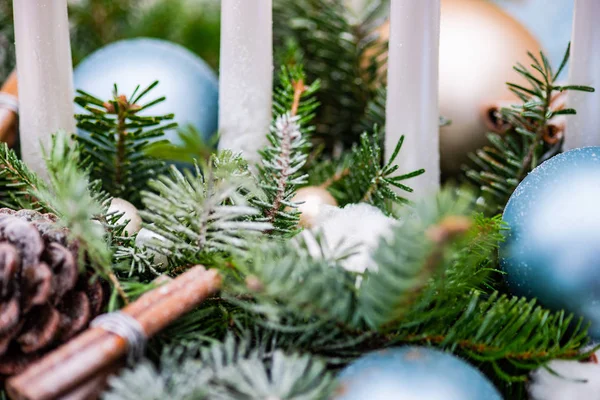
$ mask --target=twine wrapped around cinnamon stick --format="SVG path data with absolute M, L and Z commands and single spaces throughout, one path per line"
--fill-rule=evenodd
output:
M 0 89 L 0 142 L 6 142 L 11 147 L 15 144 L 17 137 L 17 97 L 18 93 L 17 82 L 17 75 L 16 71 L 13 71 L 6 80 Z
M 13 377 L 7 381 L 6 389 L 11 399 L 36 400 L 48 400 L 70 395 L 86 386 L 99 372 L 104 371 L 123 357 L 128 352 L 128 344 L 125 339 L 101 328 L 91 328 L 31 366 L 21 374 Z M 215 270 L 206 270 L 201 266 L 196 266 L 172 281 L 147 293 L 120 311 L 138 320 L 147 337 L 151 337 L 181 316 L 190 311 L 220 287 L 221 277 Z

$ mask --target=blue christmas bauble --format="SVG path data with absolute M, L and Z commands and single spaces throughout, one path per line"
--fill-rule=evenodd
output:
M 590 335 L 600 340 L 600 146 L 572 150 L 556 156 L 545 162 L 528 175 L 521 183 L 511 197 L 502 216 L 510 229 L 501 248 L 501 264 L 509 284 L 515 294 L 538 299 L 545 307 L 572 312 L 589 320 L 592 324 Z
M 490 381 L 478 370 L 464 361 L 450 354 L 437 350 L 421 347 L 401 347 L 374 352 L 362 357 L 344 369 L 339 376 L 339 385 L 335 395 L 336 400 L 491 400 L 501 400 L 501 397 Z
M 216 75 L 202 59 L 182 46 L 163 40 L 143 38 L 138 38 L 112 43 L 96 51 L 83 60 L 74 70 L 74 84 L 76 89 L 83 90 L 103 100 L 112 98 L 113 87 L 116 82 L 120 94 L 131 95 L 139 84 L 142 90 L 158 79 L 159 85 L 153 89 L 147 97 L 150 101 L 165 95 L 165 101 L 143 111 L 140 115 L 150 115 L 175 114 L 175 121 L 181 126 L 190 125 L 196 128 L 206 141 L 217 132 L 218 124 L 218 81 Z M 178 143 L 176 132 L 172 130 L 166 132 L 166 138 L 175 143 Z

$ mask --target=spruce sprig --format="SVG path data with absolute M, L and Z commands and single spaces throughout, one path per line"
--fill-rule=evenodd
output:
M 72 145 L 66 133 L 58 132 L 52 136 L 49 148 L 42 148 L 48 173 L 48 180 L 44 181 L 26 166 L 6 144 L 0 145 L 0 164 L 3 168 L 0 172 L 0 187 L 5 198 L 0 197 L 3 205 L 13 209 L 31 208 L 53 213 L 59 217 L 58 223 L 67 228 L 69 233 L 69 240 L 76 244 L 78 251 L 79 265 L 89 265 L 99 274 L 112 282 L 115 292 L 127 302 L 127 297 L 112 270 L 112 254 L 105 237 L 105 231 L 96 219 L 102 219 L 106 211 L 106 203 L 107 197 L 101 189 L 99 181 L 90 181 L 88 171 L 81 168 L 81 151 Z
M 441 280 L 448 271 L 453 260 L 448 258 L 448 254 L 453 255 L 473 239 L 464 240 L 473 224 L 470 214 L 470 207 L 468 200 L 455 198 L 452 194 L 446 191 L 439 194 L 439 203 L 427 202 L 419 204 L 417 211 L 418 218 L 411 218 L 409 212 L 405 212 L 401 218 L 404 222 L 393 229 L 393 234 L 389 240 L 382 240 L 378 248 L 372 255 L 378 267 L 378 272 L 367 272 L 360 290 L 360 311 L 369 327 L 379 330 L 394 325 L 394 321 L 401 321 L 407 312 L 415 306 L 415 302 L 420 296 L 432 278 Z M 493 243 L 483 256 L 488 258 L 496 248 L 496 242 L 489 240 Z M 477 269 L 479 265 L 476 261 L 461 267 Z M 471 276 L 470 283 L 475 281 Z
M 309 125 L 313 117 L 318 104 L 313 96 L 318 88 L 318 81 L 309 86 L 305 84 L 304 73 L 300 67 L 289 68 L 282 68 L 280 75 L 280 87 L 275 91 L 273 108 L 275 117 L 271 131 L 268 137 L 269 145 L 264 149 L 260 151 L 261 163 L 258 167 L 257 179 L 266 196 L 262 199 L 254 199 L 253 204 L 262 210 L 262 216 L 257 220 L 272 224 L 274 232 L 285 234 L 292 234 L 298 230 L 299 213 L 292 199 L 298 187 L 306 183 L 307 175 L 301 171 L 306 162 L 311 145 L 308 136 L 313 128 Z
M 207 253 L 239 251 L 247 249 L 249 239 L 273 227 L 269 223 L 249 220 L 259 214 L 259 210 L 248 205 L 247 197 L 259 198 L 260 194 L 256 187 L 245 162 L 239 155 L 226 150 L 212 156 L 208 163 L 197 165 L 194 173 L 188 170 L 180 171 L 173 165 L 170 169 L 170 173 L 149 181 L 148 186 L 151 191 L 144 191 L 142 200 L 148 210 L 140 213 L 150 224 L 146 227 L 165 239 L 148 245 L 151 249 L 163 253 L 178 265 L 202 262 L 202 255 Z
M 554 71 L 545 55 L 541 52 L 539 58 L 528 52 L 532 62 L 529 69 L 519 63 L 514 68 L 528 83 L 528 87 L 508 82 L 509 89 L 521 100 L 522 104 L 500 109 L 499 117 L 508 127 L 505 133 L 488 133 L 489 144 L 470 156 L 474 166 L 465 169 L 466 177 L 480 188 L 481 196 L 479 203 L 490 214 L 501 212 L 513 192 L 521 181 L 536 167 L 559 152 L 562 147 L 563 137 L 554 137 L 554 130 L 549 123 L 553 117 L 561 115 L 571 115 L 577 112 L 571 108 L 552 110 L 552 103 L 557 94 L 571 90 L 594 92 L 592 87 L 572 85 L 566 86 L 557 85 L 556 80 L 568 62 L 570 51 L 570 45 L 558 70 Z
M 36 198 L 32 196 L 32 190 L 36 190 L 44 184 L 36 174 L 28 168 L 26 164 L 18 158 L 15 152 L 5 143 L 0 143 L 0 207 L 6 207 L 14 209 L 26 208 L 37 209 L 39 208 L 48 211 L 47 207 L 40 203 Z
M 396 175 L 398 167 L 395 163 L 401 152 L 404 136 L 400 138 L 388 162 L 383 164 L 383 152 L 379 142 L 380 136 L 376 126 L 374 133 L 370 134 L 366 132 L 361 135 L 359 143 L 355 144 L 349 152 L 338 161 L 334 160 L 326 160 L 313 166 L 309 173 L 310 184 L 319 186 L 328 189 L 341 206 L 362 202 L 372 204 L 388 214 L 393 214 L 397 205 L 409 203 L 408 199 L 399 195 L 395 189 L 399 189 L 411 194 L 414 190 L 404 182 L 425 172 L 422 168 L 406 174 Z
M 335 321 L 349 326 L 357 324 L 357 292 L 355 285 L 358 274 L 346 271 L 334 260 L 326 260 L 316 257 L 307 250 L 305 243 L 293 241 L 270 242 L 255 246 L 249 254 L 250 261 L 239 263 L 238 267 L 245 277 L 244 287 L 238 289 L 241 294 L 251 294 L 259 304 L 255 309 L 254 304 L 240 304 L 241 307 L 247 307 L 258 315 L 272 321 L 279 321 L 289 313 L 307 321 L 316 316 L 325 321 Z
M 524 383 L 528 380 L 528 375 L 532 370 L 543 367 L 549 362 L 556 359 L 580 360 L 590 356 L 584 349 L 588 342 L 587 329 L 581 319 L 577 319 L 563 311 L 552 312 L 538 305 L 535 300 L 502 295 L 496 292 L 486 295 L 478 291 L 472 291 L 469 296 L 443 300 L 452 302 L 453 308 L 444 313 L 440 313 L 442 306 L 436 303 L 432 310 L 417 309 L 407 317 L 407 322 L 396 326 L 400 333 L 396 339 L 400 342 L 425 344 L 447 349 L 460 354 L 480 365 L 499 381 L 504 381 L 505 384 Z
M 296 341 L 291 347 L 319 354 L 334 363 L 354 351 L 359 354 L 369 350 L 406 343 L 416 343 L 443 348 L 457 353 L 489 369 L 490 374 L 506 382 L 521 382 L 530 370 L 541 367 L 553 358 L 577 359 L 583 356 L 578 352 L 586 342 L 586 332 L 581 324 L 572 326 L 573 317 L 562 312 L 551 312 L 526 299 L 501 295 L 494 291 L 489 284 L 496 271 L 493 267 L 503 228 L 500 218 L 487 218 L 470 212 L 474 198 L 444 190 L 437 198 L 424 203 L 403 217 L 404 223 L 395 228 L 390 238 L 382 241 L 373 255 L 379 270 L 365 273 L 360 287 L 356 286 L 357 274 L 348 272 L 330 260 L 315 258 L 296 243 L 273 243 L 259 248 L 244 262 L 235 264 L 246 278 L 245 289 L 237 287 L 231 300 L 255 317 L 250 320 L 281 336 L 296 335 L 325 343 L 321 348 L 305 341 Z M 323 332 L 330 332 L 341 347 L 337 349 Z
M 106 212 L 106 196 L 100 189 L 98 180 L 90 182 L 88 172 L 80 168 L 81 160 L 80 150 L 70 143 L 68 135 L 64 132 L 59 132 L 52 136 L 51 144 L 48 149 L 43 149 L 48 173 L 48 183 L 29 188 L 31 195 L 45 205 L 46 209 L 59 217 L 59 222 L 69 230 L 69 238 L 72 242 L 77 244 L 79 261 L 79 265 L 85 265 L 90 264 L 96 272 L 111 282 L 115 291 L 127 302 L 127 297 L 112 270 L 112 254 L 105 237 L 105 232 L 102 226 L 94 220 Z
M 83 91 L 79 90 L 75 101 L 88 112 L 76 115 L 78 128 L 89 133 L 89 137 L 78 135 L 77 140 L 81 144 L 83 160 L 90 166 L 90 179 L 102 181 L 102 189 L 114 197 L 124 198 L 137 206 L 141 205 L 140 193 L 146 186 L 146 182 L 165 171 L 165 163 L 145 153 L 151 142 L 162 138 L 166 130 L 175 128 L 177 124 L 170 121 L 174 118 L 173 114 L 157 116 L 141 116 L 141 112 L 164 101 L 164 96 L 142 104 L 141 102 L 159 83 L 155 82 L 140 92 L 139 85 L 129 97 L 118 93 L 118 86 L 114 86 L 113 98 L 105 102 Z
M 222 342 L 204 346 L 193 343 L 165 350 L 161 358 L 162 370 L 158 371 L 150 362 L 143 362 L 119 377 L 111 380 L 109 390 L 103 397 L 108 400 L 159 399 L 218 399 L 222 400 L 263 399 L 297 400 L 306 399 L 328 399 L 334 388 L 334 380 L 332 374 L 327 371 L 325 363 L 317 358 L 297 353 L 287 353 L 260 340 L 237 339 L 230 335 Z
M 387 42 L 381 41 L 375 31 L 381 24 L 381 16 L 386 6 L 385 1 L 375 0 L 369 2 L 360 18 L 352 18 L 344 3 L 338 0 L 274 0 L 274 27 L 275 37 L 283 43 L 276 43 L 276 47 L 285 49 L 284 42 L 292 41 L 300 50 L 293 61 L 303 63 L 308 79 L 322 81 L 321 89 L 317 94 L 317 99 L 322 105 L 317 111 L 315 141 L 325 146 L 328 153 L 349 148 L 358 141 L 364 129 L 362 125 L 368 103 L 376 97 L 377 88 L 381 86 L 382 73 L 386 58 Z

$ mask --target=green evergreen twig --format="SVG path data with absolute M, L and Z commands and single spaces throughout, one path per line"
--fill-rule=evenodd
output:
M 286 353 L 268 343 L 248 338 L 239 340 L 229 335 L 223 342 L 204 346 L 192 343 L 165 351 L 161 357 L 162 365 L 166 367 L 160 373 L 150 362 L 143 362 L 120 377 L 111 381 L 111 387 L 105 395 L 106 400 L 161 399 L 215 399 L 228 400 L 251 399 L 268 399 L 275 398 L 283 400 L 314 399 L 328 399 L 334 388 L 334 380 L 332 374 L 326 370 L 326 365 L 315 357 L 293 353 Z
M 138 87 L 129 98 L 119 94 L 116 84 L 112 99 L 106 102 L 80 90 L 75 101 L 89 113 L 77 115 L 78 128 L 89 133 L 89 137 L 80 136 L 76 137 L 81 146 L 82 155 L 87 165 L 91 165 L 90 174 L 92 179 L 102 181 L 102 189 L 114 197 L 124 198 L 137 206 L 141 205 L 140 193 L 146 186 L 146 182 L 165 171 L 164 162 L 146 154 L 146 150 L 150 145 L 150 141 L 162 138 L 166 130 L 175 128 L 177 124 L 173 122 L 164 123 L 173 119 L 174 115 L 150 116 L 141 116 L 139 113 L 165 100 L 165 98 L 159 98 L 140 105 L 140 101 L 159 83 L 155 82 L 140 92 Z
M 473 166 L 465 169 L 466 177 L 480 188 L 481 196 L 479 203 L 490 214 L 501 212 L 512 193 L 529 172 L 561 150 L 563 137 L 553 137 L 553 130 L 549 123 L 555 116 L 576 114 L 575 109 L 565 108 L 556 110 L 552 109 L 552 103 L 557 94 L 570 90 L 593 92 L 593 88 L 582 86 L 561 86 L 556 84 L 556 80 L 568 62 L 570 52 L 569 47 L 558 70 L 554 72 L 547 58 L 541 52 L 539 58 L 529 53 L 532 63 L 529 69 L 519 63 L 514 69 L 528 82 L 529 87 L 508 83 L 510 90 L 518 96 L 522 104 L 500 109 L 500 120 L 507 124 L 508 128 L 505 133 L 488 133 L 489 145 L 470 155 Z
M 32 171 L 19 159 L 14 151 L 10 149 L 6 143 L 0 143 L 0 207 L 6 207 L 14 209 L 29 208 L 35 209 L 40 208 L 48 211 L 48 207 L 39 203 L 38 199 L 32 196 L 32 191 L 36 190 L 44 184 L 36 174 Z
M 310 124 L 318 104 L 313 97 L 320 83 L 316 82 L 309 86 L 305 84 L 304 74 L 299 66 L 291 69 L 282 68 L 280 76 L 280 86 L 276 91 L 274 97 L 274 110 L 275 118 L 271 132 L 268 136 L 269 144 L 266 148 L 260 151 L 262 159 L 258 169 L 257 179 L 266 196 L 266 199 L 254 199 L 253 204 L 262 210 L 262 216 L 257 220 L 270 223 L 273 227 L 275 232 L 286 234 L 292 234 L 298 230 L 299 213 L 296 209 L 297 205 L 293 203 L 292 199 L 298 187 L 306 182 L 307 177 L 301 170 L 306 162 L 311 145 L 308 139 L 309 134 L 313 128 Z
M 224 252 L 239 251 L 247 248 L 249 239 L 273 227 L 268 223 L 248 220 L 260 212 L 248 204 L 247 197 L 260 196 L 244 160 L 230 151 L 223 151 L 212 156 L 209 162 L 201 167 L 197 166 L 193 174 L 189 169 L 182 172 L 172 165 L 169 174 L 150 181 L 148 185 L 152 191 L 145 191 L 141 194 L 147 210 L 140 213 L 150 224 L 146 227 L 165 239 L 149 245 L 152 250 L 160 252 L 175 261 L 176 265 L 194 264 L 202 261 L 203 254 Z
M 388 214 L 393 214 L 396 205 L 409 203 L 409 200 L 399 195 L 396 188 L 411 194 L 414 190 L 403 182 L 425 173 L 423 169 L 400 175 L 395 175 L 398 168 L 396 161 L 400 154 L 404 138 L 402 136 L 387 163 L 383 164 L 383 152 L 379 144 L 379 132 L 376 126 L 374 134 L 363 133 L 360 138 L 360 142 L 354 145 L 351 150 L 339 161 L 327 160 L 313 166 L 309 173 L 310 184 L 320 186 L 329 190 L 341 206 L 362 202 L 372 204 Z
M 274 30 L 277 48 L 287 49 L 285 45 L 293 42 L 297 50 L 291 57 L 287 54 L 282 57 L 285 63 L 296 62 L 304 65 L 308 81 L 320 80 L 322 86 L 316 98 L 322 104 L 317 112 L 315 138 L 316 142 L 324 144 L 329 152 L 337 151 L 350 147 L 357 142 L 364 129 L 364 118 L 368 104 L 376 97 L 377 88 L 381 86 L 382 73 L 386 58 L 387 43 L 380 40 L 375 31 L 381 22 L 380 16 L 385 8 L 385 1 L 373 0 L 364 15 L 358 20 L 351 18 L 344 3 L 338 0 L 274 0 Z
M 103 214 L 107 208 L 103 205 L 106 199 L 104 193 L 100 190 L 98 182 L 90 182 L 87 172 L 80 169 L 81 155 L 78 148 L 73 148 L 66 133 L 60 132 L 52 136 L 52 141 L 49 149 L 44 149 L 44 154 L 48 171 L 49 183 L 30 188 L 30 194 L 42 204 L 46 205 L 46 209 L 59 217 L 59 223 L 68 229 L 70 241 L 75 244 L 78 251 L 79 265 L 90 265 L 99 274 L 110 281 L 118 294 L 127 302 L 128 298 L 113 272 L 111 252 L 105 240 L 105 232 L 101 224 L 96 223 L 95 219 Z

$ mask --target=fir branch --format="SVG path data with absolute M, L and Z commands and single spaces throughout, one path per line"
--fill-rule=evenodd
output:
M 343 2 L 336 0 L 275 0 L 274 5 L 274 27 L 276 47 L 288 51 L 284 44 L 292 40 L 301 51 L 291 58 L 297 63 L 302 62 L 305 67 L 308 80 L 321 80 L 322 88 L 317 95 L 318 101 L 323 105 L 317 110 L 315 140 L 325 145 L 328 151 L 350 148 L 358 140 L 363 130 L 362 124 L 367 106 L 376 95 L 377 88 L 381 86 L 381 77 L 386 58 L 387 43 L 380 40 L 375 30 L 381 23 L 380 15 L 386 6 L 375 0 L 362 19 L 358 20 L 351 18 Z M 286 53 L 285 57 L 277 57 L 290 63 L 290 58 Z
M 356 311 L 357 295 L 355 285 L 358 275 L 345 270 L 333 260 L 326 260 L 313 257 L 308 250 L 305 242 L 299 241 L 286 242 L 278 241 L 256 246 L 249 254 L 249 259 L 236 265 L 238 269 L 246 279 L 244 288 L 238 288 L 239 293 L 252 295 L 260 305 L 238 303 L 242 307 L 247 307 L 252 311 L 272 321 L 277 321 L 290 313 L 306 319 L 318 318 L 324 321 L 335 321 L 345 325 L 358 324 Z
M 277 187 L 274 196 L 271 209 L 266 211 L 267 220 L 272 223 L 275 221 L 277 215 L 286 199 L 286 190 L 288 185 L 288 181 L 295 170 L 299 169 L 306 160 L 305 154 L 297 160 L 292 160 L 292 147 L 297 147 L 302 138 L 296 117 L 291 114 L 280 117 L 275 123 L 275 128 L 274 133 L 281 142 L 281 150 L 277 158 L 276 164 L 269 165 L 272 169 L 278 169 Z M 303 183 L 299 181 L 305 177 L 301 177 L 298 181 L 298 183 Z M 264 165 L 267 162 L 263 161 Z
M 49 210 L 35 198 L 30 194 L 35 191 L 40 187 L 44 185 L 38 176 L 32 171 L 19 159 L 14 151 L 8 147 L 7 143 L 0 143 L 0 207 L 6 207 L 14 209 L 28 208 L 35 209 L 41 208 L 47 211 Z
M 522 381 L 530 370 L 540 367 L 553 358 L 579 358 L 579 352 L 586 341 L 586 333 L 580 323 L 572 326 L 573 317 L 562 312 L 551 312 L 536 305 L 534 301 L 508 296 L 501 296 L 489 288 L 490 275 L 496 272 L 493 268 L 498 246 L 503 236 L 503 226 L 500 217 L 489 219 L 478 216 L 469 223 L 469 204 L 473 204 L 470 198 L 461 194 L 459 200 L 451 192 L 442 192 L 436 201 L 422 204 L 416 211 L 417 220 L 404 219 L 404 224 L 396 228 L 392 239 L 382 242 L 374 255 L 380 271 L 366 275 L 359 294 L 359 310 L 367 325 L 387 335 L 393 343 L 418 342 L 457 351 L 475 362 L 488 364 L 491 374 L 504 381 Z
M 553 358 L 577 359 L 586 339 L 585 330 L 572 326 L 573 317 L 560 312 L 551 312 L 523 299 L 499 295 L 491 289 L 489 284 L 503 228 L 501 219 L 472 216 L 470 209 L 474 199 L 445 190 L 436 200 L 417 206 L 416 216 L 405 216 L 404 223 L 395 229 L 391 239 L 382 241 L 374 256 L 380 270 L 365 275 L 359 289 L 355 285 L 357 275 L 337 267 L 334 260 L 313 259 L 300 244 L 273 243 L 256 249 L 247 262 L 236 263 L 237 268 L 246 278 L 246 289 L 235 293 L 252 294 L 253 301 L 239 299 L 239 295 L 231 300 L 254 316 L 252 322 L 282 335 L 303 333 L 308 337 L 321 337 L 324 331 L 334 332 L 339 343 L 344 343 L 345 352 L 313 347 L 309 342 L 297 343 L 295 348 L 319 352 L 332 360 L 343 355 L 402 343 L 420 343 L 449 349 L 487 367 L 492 375 L 504 381 L 520 381 L 530 370 L 540 367 Z M 345 347 L 354 341 L 360 348 Z
M 300 171 L 306 162 L 310 145 L 308 135 L 312 129 L 309 124 L 313 117 L 317 104 L 313 96 L 318 87 L 318 82 L 306 87 L 304 81 L 304 75 L 300 67 L 290 69 L 282 69 L 280 76 L 280 86 L 276 91 L 274 97 L 274 110 L 276 117 L 268 138 L 270 145 L 261 151 L 262 162 L 258 167 L 258 177 L 259 183 L 266 195 L 266 201 L 254 199 L 253 204 L 262 210 L 262 216 L 259 221 L 267 222 L 273 225 L 275 233 L 291 234 L 298 229 L 299 214 L 296 209 L 297 205 L 292 202 L 296 188 L 306 182 L 306 176 Z
M 372 204 L 388 214 L 392 214 L 396 205 L 410 203 L 407 199 L 397 194 L 395 188 L 410 193 L 414 190 L 402 182 L 422 174 L 425 170 L 418 170 L 402 175 L 394 175 L 398 168 L 396 160 L 400 153 L 404 138 L 401 137 L 389 161 L 383 166 L 383 152 L 379 144 L 379 132 L 376 127 L 374 134 L 363 133 L 358 144 L 354 144 L 351 151 L 338 161 L 332 160 L 326 160 L 314 166 L 309 172 L 310 184 L 327 188 L 336 199 L 341 206 L 362 202 Z
M 378 272 L 366 274 L 360 292 L 360 313 L 371 328 L 385 330 L 399 321 L 411 310 L 415 302 L 433 279 L 443 280 L 443 276 L 457 260 L 447 256 L 456 254 L 470 241 L 459 240 L 454 249 L 452 245 L 460 238 L 466 236 L 472 226 L 469 198 L 458 198 L 449 191 L 443 191 L 435 201 L 420 204 L 416 211 L 417 217 L 412 219 L 407 211 L 401 218 L 404 223 L 395 228 L 391 239 L 383 240 L 372 256 L 378 266 Z M 487 241 L 493 243 L 484 254 L 483 259 L 490 256 L 497 248 L 494 241 L 493 230 Z M 470 261 L 469 267 L 479 267 L 478 262 Z
M 523 104 L 501 109 L 499 117 L 509 128 L 502 134 L 488 133 L 489 145 L 470 155 L 474 167 L 465 168 L 466 177 L 480 188 L 481 196 L 479 203 L 491 215 L 502 211 L 509 198 L 520 182 L 536 167 L 559 152 L 562 146 L 562 137 L 553 137 L 553 131 L 550 122 L 557 115 L 576 114 L 574 109 L 553 110 L 551 106 L 554 99 L 559 93 L 570 90 L 593 92 L 593 88 L 582 86 L 558 86 L 556 80 L 562 70 L 567 64 L 570 52 L 569 47 L 556 74 L 545 56 L 542 52 L 539 58 L 529 53 L 532 63 L 529 69 L 519 63 L 514 69 L 529 83 L 529 87 L 508 83 L 509 88 L 521 100 Z
M 191 344 L 187 346 L 168 350 L 161 356 L 162 368 L 160 372 L 147 362 L 138 365 L 134 370 L 126 372 L 121 376 L 110 381 L 111 388 L 104 398 L 108 400 L 144 399 L 162 399 L 167 398 L 175 400 L 194 399 L 246 400 L 275 398 L 285 400 L 326 399 L 331 393 L 335 384 L 332 375 L 326 371 L 325 364 L 307 355 L 287 354 L 260 341 L 256 343 L 249 340 L 237 340 L 232 336 L 228 336 L 223 343 L 216 343 L 210 346 L 196 348 Z
M 79 265 L 87 265 L 86 260 L 102 276 L 110 280 L 119 293 L 126 302 L 127 298 L 112 270 L 111 255 L 105 239 L 105 233 L 101 224 L 96 223 L 94 219 L 105 211 L 103 204 L 104 194 L 98 190 L 98 185 L 90 182 L 86 171 L 82 171 L 79 167 L 81 156 L 78 149 L 71 147 L 68 137 L 63 131 L 53 135 L 50 149 L 44 151 L 49 178 L 49 184 L 39 185 L 30 190 L 31 195 L 47 206 L 48 210 L 59 217 L 59 223 L 68 229 L 70 241 L 76 244 L 80 260 Z
M 320 313 L 324 318 L 306 318 L 310 313 L 287 313 L 266 301 L 266 292 L 256 293 L 257 288 L 252 286 L 252 281 L 257 277 L 250 277 L 245 281 L 252 287 L 251 292 L 260 296 L 260 301 L 254 301 L 247 290 L 237 291 L 232 289 L 230 281 L 222 292 L 222 297 L 207 299 L 199 308 L 183 317 L 158 336 L 162 345 L 172 346 L 181 343 L 199 342 L 210 343 L 216 339 L 223 340 L 227 333 L 235 332 L 237 337 L 248 337 L 251 331 L 253 337 L 261 337 L 261 343 L 276 343 L 277 347 L 287 352 L 299 352 L 317 355 L 329 365 L 338 366 L 353 359 L 372 346 L 369 342 L 375 336 L 372 332 L 353 333 L 341 324 L 326 319 L 326 313 Z
M 397 340 L 402 342 L 428 344 L 458 352 L 478 363 L 490 366 L 490 373 L 507 382 L 525 382 L 530 371 L 543 366 L 554 359 L 581 359 L 586 356 L 582 349 L 588 342 L 587 331 L 582 324 L 582 320 L 575 321 L 573 316 L 561 311 L 553 313 L 537 305 L 535 301 L 502 295 L 495 293 L 488 297 L 475 290 L 470 297 L 462 299 L 452 305 L 459 311 L 443 315 L 437 315 L 437 322 L 432 314 L 419 317 L 417 325 L 403 324 Z
M 220 252 L 240 251 L 246 248 L 249 239 L 273 227 L 265 222 L 249 221 L 248 219 L 258 214 L 258 210 L 248 205 L 246 197 L 258 197 L 258 193 L 245 163 L 241 157 L 229 151 L 224 151 L 212 156 L 208 164 L 201 169 L 197 165 L 195 174 L 187 170 L 182 172 L 172 165 L 169 175 L 150 181 L 148 185 L 154 192 L 142 192 L 143 202 L 149 211 L 142 211 L 141 215 L 151 223 L 148 228 L 164 238 L 162 242 L 148 245 L 152 250 L 163 253 L 170 258 L 186 263 L 201 262 L 202 254 Z
M 151 140 L 155 141 L 162 138 L 166 130 L 176 127 L 176 123 L 163 123 L 173 119 L 174 115 L 150 116 L 142 116 L 138 113 L 166 100 L 159 98 L 144 104 L 138 104 L 159 82 L 155 82 L 139 93 L 139 86 L 129 98 L 118 93 L 118 89 L 115 84 L 113 99 L 106 102 L 80 90 L 75 101 L 89 113 L 77 115 L 78 128 L 89 133 L 89 137 L 78 136 L 77 140 L 81 145 L 83 160 L 91 166 L 90 173 L 92 179 L 101 180 L 103 189 L 114 197 L 124 198 L 136 205 L 140 205 L 140 191 L 144 189 L 147 181 L 164 171 L 165 167 L 162 161 L 145 154 Z
M 140 248 L 135 243 L 137 235 L 131 236 L 125 235 L 122 231 L 124 227 L 120 227 L 115 230 L 115 225 L 108 225 L 106 229 L 110 234 L 113 251 L 113 269 L 117 272 L 124 275 L 128 280 L 133 277 L 144 278 L 150 278 L 161 275 L 159 271 L 167 267 L 164 265 L 159 266 L 154 261 L 154 254 L 150 252 L 147 248 Z
M 386 110 L 387 90 L 386 86 L 377 88 L 373 97 L 369 102 L 366 107 L 365 115 L 361 123 L 363 130 L 368 131 L 374 126 L 386 127 Z M 381 132 L 381 139 L 380 143 L 384 142 L 383 132 Z
M 106 244 L 103 228 L 93 219 L 100 218 L 105 210 L 106 195 L 100 189 L 99 181 L 90 182 L 87 172 L 79 168 L 81 157 L 79 150 L 71 147 L 67 136 L 63 131 L 52 136 L 51 147 L 43 150 L 49 177 L 49 183 L 43 181 L 34 173 L 4 144 L 0 148 L 0 164 L 4 167 L 0 172 L 0 180 L 8 179 L 6 195 L 13 201 L 1 203 L 14 209 L 27 208 L 34 208 L 53 213 L 59 217 L 59 223 L 68 229 L 70 242 L 75 243 L 80 260 L 79 265 L 88 265 L 87 259 L 97 273 L 110 280 L 117 291 L 126 302 L 127 297 L 112 270 L 111 253 Z

